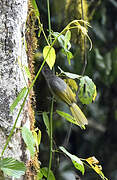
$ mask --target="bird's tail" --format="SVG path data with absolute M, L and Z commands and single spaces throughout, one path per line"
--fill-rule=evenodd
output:
M 70 110 L 73 116 L 77 122 L 79 126 L 83 127 L 83 126 L 88 124 L 87 118 L 86 118 L 84 114 L 81 110 L 77 105 L 76 103 L 72 103 L 70 107 Z

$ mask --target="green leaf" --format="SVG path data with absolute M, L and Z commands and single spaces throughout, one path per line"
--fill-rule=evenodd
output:
M 78 75 L 73 73 L 65 72 L 58 66 L 58 67 L 61 72 L 61 73 L 65 74 L 68 78 L 74 79 L 78 79 L 82 77 L 83 76 Z
M 30 80 L 31 81 L 32 80 L 31 75 L 31 74 L 28 67 L 26 66 L 24 66 L 25 71 L 27 76 Z
M 56 110 L 57 113 L 68 121 L 76 125 L 78 125 L 77 121 L 75 121 L 73 117 L 69 114 L 59 110 Z
M 71 48 L 71 44 L 69 42 L 71 38 L 71 32 L 72 31 L 68 30 L 65 35 L 64 40 L 64 48 L 69 50 Z
M 61 36 L 59 32 L 51 32 L 51 34 L 54 37 L 54 39 L 58 37 L 59 38 Z M 59 35 L 60 35 L 60 36 Z M 58 37 L 59 36 L 59 37 Z M 58 40 L 58 39 L 57 40 Z
M 34 157 L 35 151 L 35 146 L 34 148 L 35 144 L 35 141 L 33 137 L 32 133 L 25 125 L 22 129 L 22 135 L 23 139 L 27 146 L 28 150 L 29 150 L 32 157 Z
M 48 168 L 46 167 L 42 168 L 41 167 L 41 172 L 47 179 L 48 172 Z M 48 180 L 55 180 L 55 177 L 52 171 L 50 169 L 49 178 Z
M 93 79 L 91 79 L 87 76 L 83 76 L 85 77 L 80 78 L 80 85 L 79 83 L 80 88 L 78 96 L 80 100 L 83 104 L 88 104 L 92 103 L 94 96 L 96 97 L 97 93 L 96 91 L 96 87 L 92 80 Z
M 77 156 L 73 155 L 74 157 L 71 158 L 76 160 L 72 160 L 73 164 L 74 164 L 75 168 L 82 172 L 83 176 L 85 171 L 84 166 L 82 162 Z
M 60 35 L 60 33 L 57 32 L 54 32 L 52 34 L 56 38 L 58 37 L 58 41 L 61 47 L 64 49 L 67 49 L 68 51 L 71 48 L 71 45 L 69 41 L 71 37 L 70 37 L 71 35 L 70 36 L 71 32 L 67 31 L 66 37 L 63 35 L 62 34 Z M 60 36 L 59 35 L 60 35 Z M 58 36 L 59 36 L 59 37 Z
M 43 54 L 44 60 L 46 57 L 46 61 L 48 65 L 50 68 L 51 70 L 52 68 L 53 67 L 55 62 L 56 56 L 54 48 L 49 46 L 45 46 L 43 50 Z M 50 48 L 51 48 L 51 49 L 50 50 Z
M 71 59 L 73 58 L 73 54 L 69 51 L 66 51 L 67 58 L 69 66 L 70 64 L 71 66 Z
M 71 59 L 73 58 L 73 54 L 67 49 L 64 49 L 63 47 L 62 52 L 67 58 L 69 66 L 71 63 Z
M 35 14 L 38 19 L 39 16 L 39 11 L 35 0 L 31 0 L 32 5 L 35 11 Z
M 66 155 L 70 157 L 71 154 L 62 146 L 61 146 L 58 148 L 66 154 Z
M 59 41 L 60 46 L 64 48 L 64 42 L 65 36 L 64 35 L 60 35 L 58 38 L 58 43 Z
M 75 168 L 81 171 L 84 176 L 84 170 L 85 172 L 84 166 L 81 160 L 79 159 L 81 158 L 76 157 L 78 156 L 73 155 L 67 151 L 64 147 L 60 146 L 59 149 L 65 153 L 72 161 L 73 165 L 74 163 Z
M 42 180 L 43 176 L 43 172 L 42 174 L 41 170 L 37 173 L 37 177 L 36 180 Z
M 6 175 L 15 177 L 16 178 L 20 178 L 20 176 L 24 175 L 26 170 L 26 168 L 23 162 L 16 160 L 12 158 L 2 158 L 4 159 L 0 160 L 0 168 Z
M 27 90 L 27 88 L 25 86 L 20 92 L 10 107 L 10 111 L 13 112 L 13 111 L 17 105 L 25 95 L 25 94 Z
M 61 47 L 63 48 L 62 51 L 65 56 L 67 56 L 67 59 L 70 66 L 71 62 L 70 61 L 73 57 L 73 55 L 69 50 L 71 47 L 70 41 L 71 37 L 71 32 L 72 31 L 68 30 L 65 35 L 64 37 L 64 35 L 60 35 L 58 38 L 58 41 Z M 51 34 L 55 37 L 56 37 L 60 34 L 58 32 L 54 32 Z
M 48 135 L 50 138 L 50 131 L 49 120 L 48 116 L 46 112 L 43 112 L 43 120 L 47 130 Z

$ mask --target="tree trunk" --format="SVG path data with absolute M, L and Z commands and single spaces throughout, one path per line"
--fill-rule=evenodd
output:
M 25 27 L 27 15 L 28 4 L 28 0 L 1 0 L 0 3 L 0 154 L 2 151 L 9 133 L 13 125 L 19 111 L 21 103 L 17 106 L 13 112 L 14 113 L 10 113 L 10 106 L 13 102 L 22 88 L 26 85 L 21 68 L 20 67 L 18 61 L 19 60 L 22 65 L 27 65 L 27 57 L 25 49 Z M 29 156 L 28 157 L 25 151 L 22 147 L 25 147 L 21 138 L 21 134 L 20 130 L 14 132 L 14 134 L 4 154 L 5 157 L 12 157 L 18 160 L 28 160 Z M 23 110 L 23 111 L 20 116 L 18 122 L 16 126 L 19 127 L 26 122 L 29 127 L 30 127 L 28 111 L 28 101 L 27 101 Z M 24 178 L 19 178 L 22 179 Z

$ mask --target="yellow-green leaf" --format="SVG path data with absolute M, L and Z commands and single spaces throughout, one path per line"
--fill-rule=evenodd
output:
M 37 136 L 38 145 L 40 145 L 41 139 L 41 131 L 39 129 Z
M 93 96 L 93 100 L 94 102 L 97 95 L 97 92 L 95 84 L 94 87 L 95 91 Z
M 37 135 L 36 131 L 33 131 L 33 137 L 37 148 L 38 150 L 38 144 L 37 139 Z
M 104 175 L 102 171 L 102 167 L 103 166 L 99 165 L 99 161 L 93 156 L 94 157 L 90 157 L 85 160 L 88 162 L 88 163 L 97 174 L 104 180 L 108 180 Z
M 13 112 L 13 111 L 18 104 L 25 95 L 27 90 L 27 88 L 25 86 L 20 92 L 10 107 L 10 111 Z
M 45 58 L 47 63 L 50 68 L 51 70 L 54 65 L 56 57 L 55 49 L 54 48 L 49 46 L 45 46 L 43 50 L 43 54 L 44 60 Z
M 39 150 L 39 146 L 41 141 L 41 131 L 37 128 L 33 130 L 35 131 L 31 132 L 33 133 L 33 137 L 35 141 L 37 149 L 38 150 Z

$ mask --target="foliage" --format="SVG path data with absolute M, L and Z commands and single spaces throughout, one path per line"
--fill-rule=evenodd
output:
M 21 162 L 12 158 L 1 158 L 0 161 L 0 168 L 6 175 L 11 176 L 15 178 L 20 178 L 20 176 L 25 174 L 26 168 L 23 162 Z
M 35 143 L 32 133 L 28 128 L 24 126 L 22 129 L 22 136 L 24 141 L 27 146 L 27 147 L 29 150 L 32 157 L 33 158 L 34 158 L 35 150 Z
M 41 140 L 41 132 L 38 128 L 36 129 L 31 133 L 33 133 L 33 137 L 36 145 L 37 151 L 38 153 L 39 151 L 39 147 Z M 36 132 L 37 130 L 38 132 L 39 133 Z
M 13 111 L 15 108 L 25 95 L 27 90 L 27 88 L 25 86 L 18 95 L 17 97 L 10 107 L 11 112 L 13 112 Z
M 43 176 L 47 178 L 48 172 L 48 168 L 46 167 L 44 167 L 40 169 L 39 176 L 41 175 L 41 176 L 40 180 L 41 178 L 42 180 Z M 52 171 L 50 170 L 49 178 L 47 179 L 51 180 L 55 180 L 55 177 Z
M 88 104 L 92 103 L 95 99 L 97 95 L 96 86 L 92 80 L 92 79 L 87 76 L 83 76 L 79 75 L 73 73 L 65 72 L 59 67 L 60 70 L 62 74 L 64 74 L 69 78 L 75 79 L 79 79 L 80 83 L 79 81 L 79 89 L 78 96 L 80 101 L 84 104 Z
M 85 160 L 91 165 L 89 166 L 93 167 L 91 168 L 94 169 L 94 171 L 98 174 L 99 174 L 100 177 L 104 180 L 108 180 L 104 175 L 102 171 L 102 167 L 103 166 L 99 165 L 99 161 L 94 157 L 90 157 Z
M 44 123 L 46 127 L 46 131 L 47 131 L 49 138 L 50 136 L 50 127 L 49 120 L 48 116 L 46 112 L 43 112 L 43 117 Z
M 80 78 L 80 82 L 79 87 L 80 88 L 78 96 L 80 100 L 83 104 L 88 104 L 92 103 L 93 99 L 94 101 L 97 94 L 96 89 L 95 83 L 94 85 L 93 81 L 87 76 L 83 76 L 85 77 Z
M 89 51 L 92 49 L 92 42 L 88 33 L 88 27 L 90 27 L 89 23 L 83 19 L 79 20 L 73 20 L 60 32 L 55 32 L 50 29 L 48 38 L 44 30 L 43 25 L 40 20 L 38 8 L 35 0 L 32 0 L 32 4 L 34 9 L 34 12 L 38 22 L 38 37 L 39 39 L 43 33 L 46 43 L 43 48 L 43 56 L 44 60 L 35 77 L 30 86 L 31 87 L 24 87 L 19 94 L 16 99 L 11 106 L 11 113 L 19 102 L 24 98 L 23 102 L 20 109 L 13 128 L 4 148 L 2 154 L 3 155 L 7 145 L 10 140 L 14 130 L 15 130 L 16 124 L 27 98 L 30 91 L 34 85 L 46 61 L 49 66 L 51 70 L 56 63 L 58 54 L 55 51 L 54 47 L 58 41 L 61 51 L 60 53 L 65 56 L 63 59 L 67 58 L 68 65 L 72 66 L 73 58 L 75 62 L 75 60 L 79 57 L 78 52 L 72 53 L 76 44 L 73 45 L 70 41 L 72 40 L 72 30 L 75 29 L 81 34 L 84 41 L 84 37 L 89 39 L 90 45 Z M 100 27 L 99 21 L 96 22 L 96 24 L 92 23 L 94 34 L 99 38 L 102 43 L 97 42 L 97 47 L 94 48 L 89 56 L 92 60 L 95 56 L 95 62 L 91 60 L 90 66 L 87 67 L 86 74 L 88 74 L 92 71 L 92 75 L 94 71 L 94 78 L 104 83 L 105 87 L 113 83 L 115 79 L 116 75 L 116 69 L 117 63 L 113 60 L 116 56 L 117 52 L 116 49 L 111 52 L 106 52 L 103 56 L 101 47 L 111 40 L 107 38 L 108 32 L 106 32 L 106 15 L 104 9 L 105 7 L 103 3 L 101 10 L 99 10 L 102 15 L 101 23 L 103 27 L 103 31 Z M 64 74 L 68 78 L 73 79 L 76 83 L 79 81 L 78 86 L 77 84 L 78 90 L 78 96 L 80 101 L 84 104 L 88 104 L 92 103 L 95 99 L 96 95 L 97 95 L 96 86 L 93 82 L 92 79 L 87 76 L 79 75 L 79 73 L 75 73 L 65 72 L 59 67 L 61 74 Z M 97 164 L 100 162 L 96 158 L 92 157 L 83 160 L 74 155 L 70 154 L 64 147 L 60 147 L 60 150 L 64 152 L 72 161 L 76 169 L 80 170 L 84 176 L 84 166 L 83 161 L 86 161 L 97 174 L 103 179 L 107 179 L 102 172 L 101 166 Z M 41 140 L 41 131 L 39 130 L 37 135 L 36 131 L 32 132 L 27 128 L 23 126 L 22 131 L 22 135 L 25 142 L 29 150 L 32 157 L 34 157 L 35 153 L 35 146 L 37 147 L 37 151 Z M 38 178 L 41 179 L 45 176 L 48 180 L 51 179 L 55 179 L 51 168 L 47 168 L 43 167 L 38 174 Z M 46 112 L 43 112 L 43 118 L 50 141 L 52 141 L 52 132 L 53 130 L 51 125 L 50 127 L 50 121 Z M 77 125 L 76 121 L 74 121 L 73 117 L 69 114 L 59 110 L 57 110 L 57 113 L 72 123 Z M 28 67 L 20 67 L 25 69 L 26 74 L 31 82 L 31 76 Z M 25 169 L 22 174 L 19 171 L 19 175 L 14 176 L 10 171 L 3 170 L 3 167 L 0 168 L 7 174 L 12 176 L 17 177 L 23 174 Z M 85 45 L 81 44 L 83 50 L 87 50 Z M 53 153 L 53 149 L 50 143 L 50 152 Z M 68 7 L 71 1 L 67 1 L 66 9 Z M 98 71 L 93 69 L 94 63 Z M 79 61 L 76 63 L 76 69 L 79 64 Z M 116 6 L 115 1 L 112 1 L 113 5 Z M 6 163 L 7 169 L 10 165 Z M 81 5 L 80 14 L 82 9 Z M 87 7 L 86 9 L 86 15 L 87 13 Z M 115 70 L 112 72 L 112 68 Z M 102 74 L 103 78 L 100 78 Z M 97 109 L 95 109 L 94 112 L 95 113 Z M 61 64 L 64 66 L 65 63 Z M 6 161 L 3 159 L 4 163 Z M 112 33 L 112 28 L 111 31 Z
M 85 171 L 84 165 L 86 164 L 83 164 L 83 161 L 87 161 L 90 165 L 93 170 L 98 174 L 99 174 L 100 177 L 104 180 L 108 180 L 104 175 L 102 171 L 102 169 L 101 165 L 97 165 L 99 164 L 99 161 L 94 157 L 90 157 L 86 159 L 82 159 L 77 157 L 78 156 L 73 155 L 67 151 L 64 147 L 59 147 L 61 151 L 63 151 L 68 157 L 69 155 L 69 157 L 72 161 L 73 165 L 74 163 L 75 168 L 82 172 L 83 176 Z
M 43 49 L 43 57 L 45 58 L 47 56 L 47 58 L 46 61 L 50 68 L 50 69 L 52 69 L 52 67 L 54 66 L 55 60 L 56 59 L 56 54 L 55 54 L 55 51 L 53 47 L 47 46 L 44 47 L 44 49 Z M 49 49 L 50 49 L 50 52 Z M 48 51 L 49 51 L 49 54 Z M 48 54 L 48 57 L 47 54 Z M 50 49 L 51 48 L 51 49 Z
M 69 114 L 59 110 L 55 111 L 61 116 L 67 120 L 68 121 L 76 125 L 78 125 L 77 121 L 75 121 L 73 117 Z
M 79 160 L 81 159 L 76 156 L 71 154 L 63 147 L 59 147 L 61 151 L 63 151 L 68 157 L 69 155 L 69 157 L 72 161 L 76 169 L 80 170 L 84 176 L 84 166 L 81 160 Z

